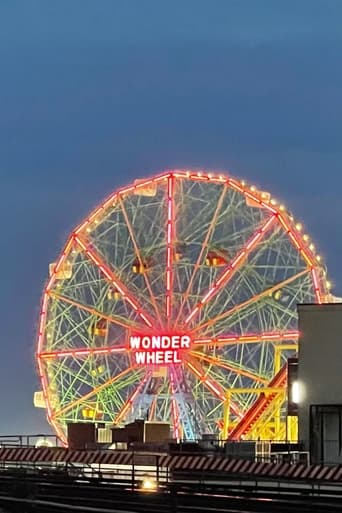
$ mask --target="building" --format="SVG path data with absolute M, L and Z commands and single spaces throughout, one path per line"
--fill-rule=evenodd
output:
M 295 385 L 298 407 L 299 440 L 303 442 L 306 450 L 310 452 L 312 463 L 342 463 L 342 303 L 332 303 L 330 304 L 306 304 L 298 306 L 300 335 L 299 340 L 298 365 L 298 381 Z
M 127 424 L 124 428 L 112 427 L 112 442 L 115 444 L 122 444 L 124 443 L 128 446 L 133 443 L 160 443 L 170 441 L 170 424 L 166 422 L 135 420 L 134 422 Z

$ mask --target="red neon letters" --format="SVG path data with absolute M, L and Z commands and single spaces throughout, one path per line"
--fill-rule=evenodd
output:
M 133 354 L 136 365 L 161 365 L 178 364 L 182 362 L 180 354 L 184 350 L 190 349 L 191 341 L 190 337 L 187 335 L 131 335 L 129 338 L 129 346 Z

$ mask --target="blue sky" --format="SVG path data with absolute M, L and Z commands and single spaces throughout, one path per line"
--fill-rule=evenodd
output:
M 337 294 L 342 294 L 341 252 L 342 124 L 342 33 L 341 28 L 342 4 L 341 0 L 257 0 L 176 0 L 172 2 L 145 0 L 61 0 L 57 2 L 2 0 L 0 4 L 0 168 L 2 236 L 0 306 L 2 355 L 0 381 L 3 411 L 0 432 L 47 430 L 44 418 L 32 406 L 32 393 L 38 387 L 34 363 L 34 340 L 40 297 L 49 263 L 55 259 L 70 231 L 110 191 L 131 180 L 170 167 L 197 167 L 222 169 L 270 191 L 284 202 L 304 224 L 324 256 Z

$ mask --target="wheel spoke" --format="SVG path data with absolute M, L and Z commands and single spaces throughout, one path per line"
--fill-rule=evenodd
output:
M 152 374 L 150 370 L 148 370 L 145 375 L 141 381 L 124 404 L 113 420 L 114 425 L 118 425 L 121 421 L 133 407 L 135 401 L 141 392 L 145 387 L 148 383 L 150 379 Z
M 125 286 L 118 278 L 106 265 L 101 259 L 79 235 L 75 235 L 75 240 L 90 258 L 94 264 L 96 264 L 104 276 L 115 286 L 125 299 L 129 303 L 142 319 L 147 326 L 151 328 L 153 324 L 149 318 L 149 317 L 143 310 L 136 300 L 131 294 Z
M 169 377 L 171 396 L 171 414 L 173 421 L 173 435 L 177 441 L 180 437 L 180 413 L 179 408 L 176 397 L 175 378 L 172 367 L 169 370 Z
M 314 285 L 314 289 L 317 303 L 319 304 L 322 303 L 322 299 L 319 285 L 318 281 L 317 272 L 315 266 L 315 257 L 312 253 L 310 249 L 304 246 L 302 242 L 299 238 L 294 232 L 290 225 L 285 219 L 283 215 L 279 214 L 277 217 L 279 222 L 285 230 L 295 247 L 300 253 L 303 257 L 308 266 L 311 270 Z
M 318 304 L 321 304 L 322 302 L 322 297 L 319 286 L 318 281 L 317 272 L 315 268 L 313 266 L 311 269 L 311 273 L 313 280 L 315 292 L 316 300 Z
M 123 202 L 121 196 L 119 196 L 119 201 L 121 208 L 133 245 L 135 252 L 139 262 L 140 266 L 144 267 L 144 264 L 139 247 L 136 240 L 131 223 L 129 219 Z M 143 275 L 145 283 L 153 305 L 154 310 L 160 326 L 162 325 L 160 314 L 149 280 L 146 273 L 144 271 Z
M 197 358 L 201 361 L 205 361 L 205 362 L 222 368 L 233 372 L 236 374 L 246 377 L 254 381 L 259 383 L 266 384 L 267 380 L 259 375 L 247 369 L 238 367 L 236 364 L 227 361 L 217 357 L 208 355 L 204 353 L 197 351 L 191 351 L 191 355 Z
M 258 294 L 247 300 L 235 306 L 229 310 L 209 320 L 193 329 L 193 332 L 202 331 L 208 326 L 212 326 L 218 321 L 229 317 L 237 312 L 258 301 L 264 297 L 269 295 L 277 291 L 301 277 L 311 271 L 310 269 L 305 269 L 298 273 L 287 279 L 280 282 Z
M 94 396 L 95 395 L 105 388 L 108 387 L 121 379 L 128 374 L 133 370 L 137 371 L 135 367 L 131 366 L 115 376 L 109 379 L 104 383 L 94 388 L 89 392 L 76 400 L 71 402 L 61 409 L 54 412 L 53 418 L 55 418 L 64 414 L 71 409 Z
M 172 303 L 173 281 L 173 260 L 174 246 L 175 234 L 174 211 L 174 179 L 173 175 L 169 175 L 168 179 L 167 198 L 167 221 L 166 240 L 167 250 L 166 273 L 166 314 L 168 326 L 169 326 L 172 313 Z
M 228 282 L 246 260 L 248 256 L 254 249 L 256 245 L 270 228 L 275 221 L 277 215 L 272 215 L 263 226 L 254 233 L 245 246 L 233 259 L 224 270 L 213 285 L 205 294 L 201 300 L 187 317 L 185 321 L 185 325 L 188 325 L 191 320 L 198 314 L 201 308 L 209 302 Z
M 48 359 L 61 358 L 69 356 L 74 357 L 83 357 L 99 355 L 122 353 L 127 353 L 127 346 L 105 346 L 107 347 L 95 348 L 77 348 L 69 350 L 58 351 L 54 351 L 42 352 L 36 356 L 43 359 Z
M 207 249 L 207 246 L 213 233 L 218 216 L 222 206 L 225 195 L 227 190 L 225 186 L 223 186 L 223 189 L 218 201 L 215 211 L 205 237 L 203 241 L 201 249 L 196 262 L 187 287 L 186 291 L 185 291 L 183 300 L 180 305 L 176 321 L 176 325 L 182 316 L 183 309 L 186 302 L 189 296 L 194 280 L 202 261 L 204 253 Z
M 64 302 L 74 306 L 91 314 L 95 316 L 99 317 L 108 321 L 111 323 L 116 324 L 128 329 L 137 328 L 137 329 L 141 328 L 141 325 L 132 322 L 128 322 L 121 317 L 114 315 L 110 316 L 94 308 L 89 307 L 85 305 L 67 297 L 59 294 L 49 289 L 48 295 L 53 298 Z
M 67 439 L 65 434 L 61 428 L 59 424 L 54 418 L 54 414 L 50 399 L 48 392 L 48 383 L 46 375 L 43 368 L 43 364 L 42 360 L 38 357 L 37 361 L 40 381 L 41 383 L 44 400 L 47 410 L 47 418 L 55 430 L 58 436 L 63 443 L 67 445 Z M 45 300 L 46 295 L 45 293 L 44 298 Z M 39 341 L 38 343 L 38 349 L 39 347 Z
M 299 336 L 299 332 L 297 331 L 273 332 L 258 334 L 247 334 L 239 336 L 235 335 L 229 336 L 220 336 L 214 339 L 212 338 L 197 338 L 193 340 L 193 344 L 199 346 L 214 345 L 224 345 L 222 346 L 231 345 L 244 344 L 264 342 L 280 342 L 286 340 L 297 340 Z

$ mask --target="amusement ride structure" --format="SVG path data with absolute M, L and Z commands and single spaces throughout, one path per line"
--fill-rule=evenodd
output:
M 115 192 L 78 227 L 71 234 L 57 262 L 50 266 L 50 277 L 43 294 L 36 355 L 42 389 L 41 395 L 50 422 L 61 439 L 65 441 L 67 422 L 91 421 L 120 426 L 137 418 L 170 422 L 174 438 L 196 439 L 203 433 L 213 433 L 225 439 L 282 439 L 295 437 L 295 423 L 289 425 L 286 411 L 287 357 L 296 355 L 298 338 L 297 323 L 297 303 L 326 302 L 329 292 L 326 271 L 309 238 L 282 205 L 277 203 L 270 195 L 229 176 L 193 171 L 173 170 L 145 180 L 139 180 Z

